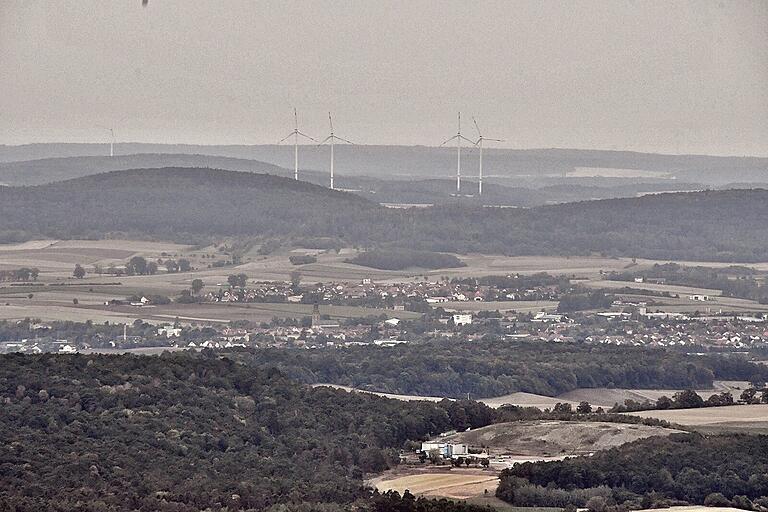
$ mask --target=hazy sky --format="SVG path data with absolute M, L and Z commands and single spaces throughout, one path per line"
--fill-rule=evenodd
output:
M 466 133 L 474 137 L 470 115 L 475 115 L 488 136 L 506 139 L 502 146 L 517 148 L 564 147 L 740 155 L 768 155 L 768 1 L 703 1 L 480 1 L 199 1 L 151 0 L 145 9 L 139 0 L 76 0 L 68 1 L 0 0 L 0 143 L 104 141 L 109 134 L 97 126 L 115 126 L 118 140 L 184 143 L 274 143 L 292 129 L 292 106 L 298 107 L 302 129 L 318 138 L 327 135 L 327 111 L 333 111 L 337 134 L 363 144 L 437 145 L 456 131 L 456 110 L 464 112 Z

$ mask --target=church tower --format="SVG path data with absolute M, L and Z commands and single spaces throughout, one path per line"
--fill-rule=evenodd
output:
M 321 325 L 321 321 L 319 309 L 319 304 L 316 302 L 313 307 L 312 315 L 311 320 L 312 324 L 312 327 L 318 327 Z

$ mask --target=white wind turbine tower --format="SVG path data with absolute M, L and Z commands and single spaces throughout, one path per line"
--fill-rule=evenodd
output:
M 114 153 L 115 135 L 114 130 L 115 129 L 102 126 L 98 126 L 98 128 L 109 131 L 111 136 L 110 143 L 110 157 L 114 157 Z
M 457 134 L 443 142 L 441 145 L 442 146 L 455 139 L 457 143 L 457 193 L 460 193 L 461 183 L 461 141 L 463 140 L 471 144 L 474 144 L 474 142 L 468 139 L 461 134 L 461 116 L 459 111 L 458 116 L 458 129 Z
M 482 196 L 483 174 L 483 142 L 486 141 L 502 142 L 502 139 L 497 139 L 487 138 L 483 136 L 476 121 L 474 117 L 472 119 L 476 129 L 478 133 L 478 139 L 475 144 L 479 149 L 479 168 L 478 191 L 478 195 Z
M 293 136 L 294 138 L 294 176 L 295 180 L 298 180 L 298 144 L 299 136 L 305 137 L 307 139 L 317 142 L 317 140 L 310 136 L 301 132 L 298 128 L 297 112 L 294 107 L 294 130 L 285 137 L 278 142 L 278 145 Z
M 346 143 L 351 144 L 355 144 L 340 137 L 335 136 L 332 121 L 331 113 L 329 112 L 330 135 L 319 144 L 320 145 L 330 142 L 330 188 L 334 190 L 334 147 L 336 140 Z

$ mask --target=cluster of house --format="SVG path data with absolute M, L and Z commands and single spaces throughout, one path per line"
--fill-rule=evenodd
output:
M 738 349 L 768 345 L 768 320 L 750 316 L 722 317 L 707 316 L 652 323 L 626 321 L 613 328 L 596 331 L 585 338 L 585 342 L 605 344 L 666 347 L 671 346 L 706 346 Z
M 13 353 L 39 354 L 44 353 L 73 354 L 78 352 L 75 344 L 63 339 L 56 339 L 44 336 L 18 340 L 0 341 L 0 354 Z
M 599 344 L 666 347 L 675 346 L 705 346 L 729 348 L 742 348 L 768 345 L 768 315 L 706 316 L 690 316 L 678 313 L 657 312 L 631 313 L 620 311 L 603 311 L 580 316 L 580 323 L 564 316 L 560 321 L 552 321 L 536 324 L 544 315 L 538 314 L 529 322 L 518 322 L 514 324 L 514 332 L 507 334 L 508 337 L 539 341 L 569 342 L 578 340 L 588 343 Z M 600 319 L 604 321 L 596 322 L 591 319 Z
M 257 282 L 246 288 L 223 288 L 205 295 L 204 300 L 211 302 L 254 302 L 311 303 L 318 302 L 339 305 L 380 305 L 391 304 L 394 309 L 404 309 L 405 304 L 411 302 L 424 302 L 428 304 L 440 304 L 450 302 L 488 301 L 505 300 L 557 300 L 558 294 L 554 287 L 540 287 L 522 290 L 454 283 L 443 281 L 415 281 L 396 283 L 378 283 L 366 278 L 357 283 L 337 282 L 297 286 L 287 282 Z

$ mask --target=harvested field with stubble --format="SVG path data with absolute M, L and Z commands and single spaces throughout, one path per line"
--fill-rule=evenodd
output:
M 735 431 L 766 430 L 768 426 L 768 404 L 761 404 L 757 405 L 738 405 L 719 407 L 641 411 L 629 414 L 646 418 L 655 418 L 705 431 L 713 430 L 720 431 Z
M 587 401 L 594 407 L 610 408 L 615 404 L 623 404 L 627 399 L 639 402 L 649 401 L 654 402 L 663 396 L 671 397 L 680 390 L 669 389 L 663 390 L 644 389 L 596 388 L 580 388 L 558 395 L 556 398 L 562 401 L 567 401 L 571 403 L 578 403 L 582 401 Z M 700 389 L 694 390 L 705 400 L 715 393 L 730 392 L 734 397 L 738 398 L 742 391 L 750 386 L 748 382 L 742 381 L 714 381 L 712 389 Z
M 36 267 L 41 270 L 41 280 L 51 277 L 57 278 L 69 277 L 75 264 L 80 264 L 86 267 L 98 264 L 105 266 L 113 263 L 120 264 L 134 255 L 140 255 L 150 258 L 156 258 L 164 254 L 180 254 L 190 250 L 191 246 L 182 245 L 169 242 L 159 242 L 128 240 L 40 240 L 16 244 L 0 244 L 0 264 L 5 268 Z
M 488 311 L 498 311 L 504 313 L 513 311 L 520 313 L 546 311 L 551 312 L 556 310 L 558 306 L 558 301 L 524 301 L 451 301 L 444 303 L 435 305 L 435 307 L 441 307 L 448 311 L 465 311 L 469 312 Z
M 446 441 L 490 448 L 492 454 L 502 454 L 546 457 L 589 454 L 599 450 L 607 449 L 648 437 L 665 436 L 682 431 L 667 428 L 621 423 L 565 421 L 545 421 L 524 421 L 494 424 L 470 431 L 458 433 L 444 438 Z
M 416 495 L 464 499 L 484 495 L 486 490 L 492 495 L 498 486 L 499 481 L 497 473 L 493 470 L 472 468 L 464 469 L 445 467 L 428 467 L 423 469 L 395 470 L 386 472 L 368 483 L 381 492 L 392 490 L 402 493 L 407 490 Z

